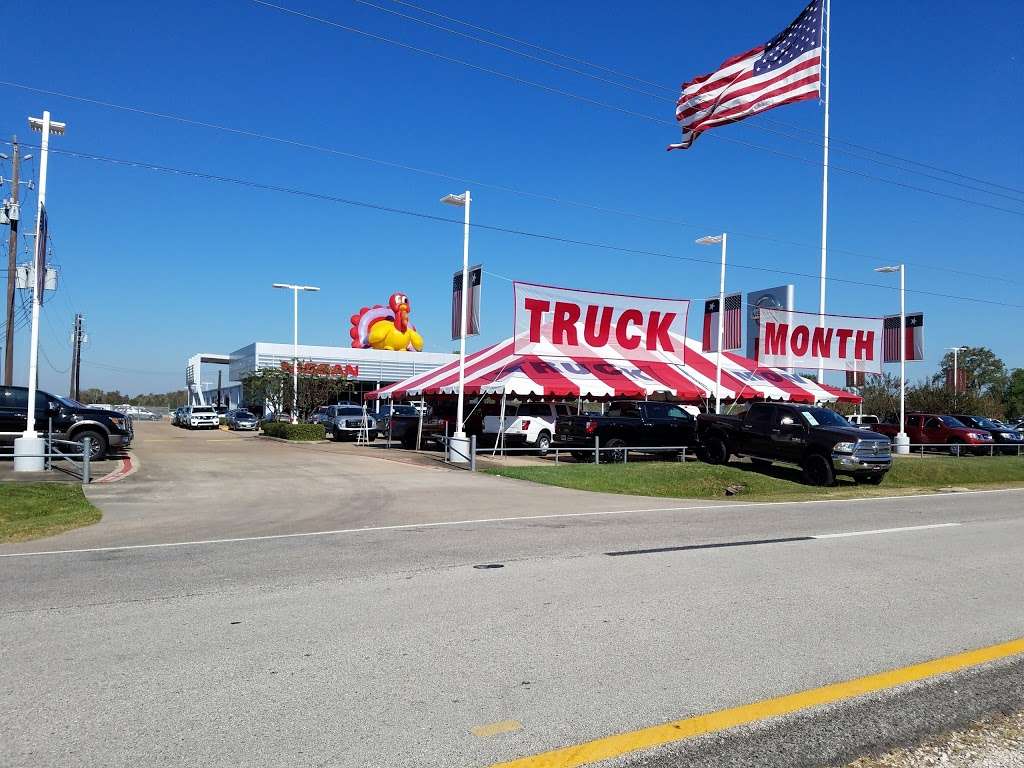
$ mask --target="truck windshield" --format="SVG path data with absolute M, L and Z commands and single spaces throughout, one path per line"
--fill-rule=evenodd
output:
M 821 425 L 825 426 L 850 427 L 850 423 L 842 416 L 834 411 L 824 408 L 809 408 L 805 409 L 801 409 L 800 413 L 811 426 L 816 426 Z

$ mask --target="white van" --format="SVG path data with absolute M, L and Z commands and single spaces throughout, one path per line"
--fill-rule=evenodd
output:
M 511 447 L 534 447 L 542 456 L 548 452 L 555 430 L 555 421 L 560 416 L 569 416 L 575 412 L 568 404 L 534 403 L 523 403 L 517 406 L 507 406 L 504 430 L 504 445 Z M 500 419 L 499 415 L 484 416 L 483 425 L 483 434 L 497 441 L 498 437 Z

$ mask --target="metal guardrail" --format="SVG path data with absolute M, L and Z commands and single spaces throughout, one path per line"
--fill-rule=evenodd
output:
M 71 467 L 61 467 L 60 471 L 65 471 L 80 479 L 83 485 L 91 484 L 92 480 L 91 456 L 92 440 L 88 435 L 80 442 L 53 438 L 52 428 L 43 435 L 46 447 L 43 453 L 33 454 L 18 454 L 24 458 L 42 458 L 44 462 L 44 471 L 54 470 L 53 461 L 66 462 Z M 16 457 L 13 452 L 9 454 L 0 454 L 0 460 L 9 460 L 14 461 Z M 21 436 L 23 432 L 0 432 L 0 436 Z M 56 444 L 75 447 L 70 452 L 55 447 Z
M 1014 444 L 993 442 L 984 444 L 971 444 L 965 443 L 909 444 L 909 454 L 924 456 L 933 453 L 940 453 L 956 457 L 999 456 L 1024 456 L 1024 443 Z M 896 453 L 896 445 L 892 444 L 893 456 L 904 455 Z

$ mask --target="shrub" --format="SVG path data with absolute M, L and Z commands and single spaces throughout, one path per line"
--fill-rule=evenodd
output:
M 272 421 L 266 421 L 261 424 L 264 435 L 290 440 L 301 441 L 323 440 L 326 436 L 325 429 L 322 424 L 292 424 L 288 422 Z

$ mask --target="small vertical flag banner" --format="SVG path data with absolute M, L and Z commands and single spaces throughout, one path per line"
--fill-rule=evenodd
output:
M 861 388 L 865 386 L 866 382 L 866 373 L 859 361 L 854 361 L 845 373 L 846 385 L 847 389 Z
M 727 351 L 738 349 L 742 346 L 742 295 L 738 293 L 724 296 L 724 308 L 719 306 L 719 301 L 718 297 L 709 298 L 705 303 L 704 308 L 702 343 L 702 352 L 717 351 L 718 337 L 718 324 L 724 316 L 723 339 L 723 348 Z
M 963 368 L 954 369 L 948 367 L 945 372 L 946 376 L 946 380 L 945 385 L 947 389 L 952 390 L 957 394 L 966 393 L 970 387 L 969 376 L 967 371 Z
M 904 329 L 907 361 L 920 361 L 924 359 L 923 322 L 923 313 L 905 314 L 905 325 Z M 884 318 L 883 341 L 883 347 L 884 363 L 896 363 L 900 361 L 900 339 L 899 335 L 900 315 L 891 315 Z
M 668 150 L 689 148 L 703 131 L 738 121 L 773 108 L 819 96 L 823 45 L 823 7 L 826 0 L 812 0 L 798 17 L 784 30 L 766 43 L 725 60 L 716 71 L 696 77 L 683 84 L 676 108 L 676 118 L 682 131 L 682 142 L 668 146 Z
M 48 215 L 44 204 L 41 210 L 38 232 L 36 238 L 36 251 L 34 267 L 39 301 L 40 305 L 44 302 L 47 269 L 46 264 L 48 237 Z
M 470 289 L 467 295 L 467 305 L 466 309 L 467 327 L 466 336 L 476 335 L 480 334 L 480 304 L 482 281 L 482 265 L 476 265 L 469 268 L 468 273 L 468 278 Z M 462 270 L 458 270 L 453 277 L 452 312 L 452 340 L 461 338 L 461 319 L 463 290 L 462 281 Z

